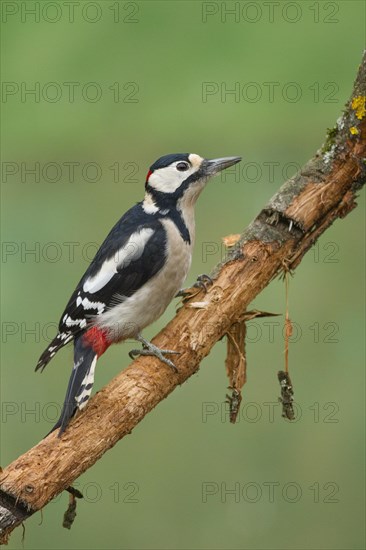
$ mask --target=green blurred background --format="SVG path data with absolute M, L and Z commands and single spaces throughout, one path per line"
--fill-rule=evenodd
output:
M 41 376 L 33 370 L 73 289 L 96 247 L 123 212 L 142 197 L 145 172 L 156 158 L 170 152 L 195 152 L 206 157 L 244 155 L 240 171 L 212 181 L 197 204 L 197 239 L 189 283 L 201 272 L 209 272 L 222 256 L 221 237 L 243 230 L 286 178 L 311 156 L 322 143 L 327 127 L 333 126 L 350 94 L 364 44 L 365 4 L 360 1 L 318 2 L 107 2 L 53 3 L 3 2 L 2 105 L 2 343 L 1 366 L 2 396 L 2 467 L 38 442 L 51 427 L 64 396 L 72 360 L 71 348 L 60 353 Z M 290 350 L 290 366 L 298 408 L 298 422 L 290 423 L 281 418 L 276 373 L 283 365 L 282 317 L 250 323 L 248 350 L 248 376 L 240 422 L 230 426 L 226 411 L 225 343 L 218 343 L 197 374 L 159 406 L 128 436 L 79 479 L 76 486 L 85 493 L 70 533 L 61 526 L 68 499 L 65 493 L 26 523 L 24 548 L 241 549 L 364 549 L 364 529 L 364 197 L 360 196 L 358 208 L 343 221 L 337 221 L 303 260 L 290 284 L 290 314 L 297 328 Z M 130 343 L 114 347 L 101 359 L 95 384 L 97 391 L 129 363 Z M 277 280 L 258 297 L 252 306 L 275 312 L 284 312 L 284 284 Z M 175 313 L 173 303 L 162 318 L 144 333 L 151 338 Z M 12 536 L 9 548 L 22 547 L 20 528 Z M 237 10 L 233 16 L 225 12 L 225 8 Z M 235 88 L 239 95 L 224 93 Z M 25 171 L 33 166 L 36 176 Z

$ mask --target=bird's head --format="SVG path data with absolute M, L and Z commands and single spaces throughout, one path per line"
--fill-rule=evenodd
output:
M 174 206 L 179 203 L 181 206 L 194 204 L 209 178 L 216 175 L 221 171 L 239 162 L 242 157 L 227 157 L 208 160 L 203 158 L 196 154 L 182 153 L 177 154 L 169 154 L 158 159 L 149 169 L 146 179 L 146 192 L 148 200 L 158 208 L 163 208 L 167 206 Z

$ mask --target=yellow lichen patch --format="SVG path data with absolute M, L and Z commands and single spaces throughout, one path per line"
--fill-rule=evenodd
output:
M 351 106 L 352 106 L 352 108 L 355 112 L 356 117 L 361 120 L 365 115 L 366 113 L 366 96 L 358 96 L 354 98 L 353 98 Z
M 350 129 L 350 133 L 353 135 L 357 135 L 359 132 L 357 128 L 353 126 Z
M 222 240 L 225 246 L 229 248 L 233 246 L 238 242 L 240 238 L 240 234 L 232 234 L 222 238 Z

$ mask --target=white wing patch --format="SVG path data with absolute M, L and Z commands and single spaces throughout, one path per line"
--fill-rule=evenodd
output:
M 72 319 L 67 313 L 63 318 L 63 323 L 64 321 L 65 325 L 69 327 L 74 326 L 79 326 L 80 328 L 84 328 L 86 325 L 86 320 L 84 319 Z M 66 344 L 66 339 L 65 342 Z
M 76 301 L 76 305 L 78 306 L 82 305 L 85 310 L 91 309 L 95 309 L 98 311 L 98 315 L 102 313 L 106 307 L 104 303 L 97 301 L 90 301 L 87 297 L 81 298 L 81 296 L 78 296 Z
M 94 276 L 86 280 L 83 286 L 83 292 L 94 293 L 102 289 L 112 278 L 117 272 L 117 270 L 127 266 L 132 262 L 140 258 L 148 241 L 152 235 L 154 231 L 152 228 L 144 228 L 137 232 L 132 234 L 125 245 L 115 253 L 113 257 L 106 261 L 104 263 L 98 273 Z M 91 302 L 90 303 L 96 304 L 99 302 Z

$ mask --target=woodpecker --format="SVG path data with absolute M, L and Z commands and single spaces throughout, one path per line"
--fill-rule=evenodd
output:
M 118 343 L 130 337 L 138 341 L 143 345 L 142 350 L 132 350 L 132 355 L 154 355 L 175 370 L 175 364 L 166 356 L 179 352 L 160 349 L 142 336 L 141 331 L 161 316 L 171 301 L 181 288 L 190 268 L 195 234 L 194 205 L 209 178 L 240 161 L 241 157 L 230 157 L 207 160 L 196 154 L 181 153 L 167 155 L 160 158 L 150 167 L 146 177 L 144 199 L 126 212 L 109 233 L 70 298 L 59 323 L 58 333 L 40 357 L 36 369 L 42 371 L 58 351 L 70 342 L 74 342 L 74 363 L 60 417 L 51 432 L 58 428 L 60 437 L 76 411 L 84 408 L 91 394 L 97 360 L 112 343 Z

